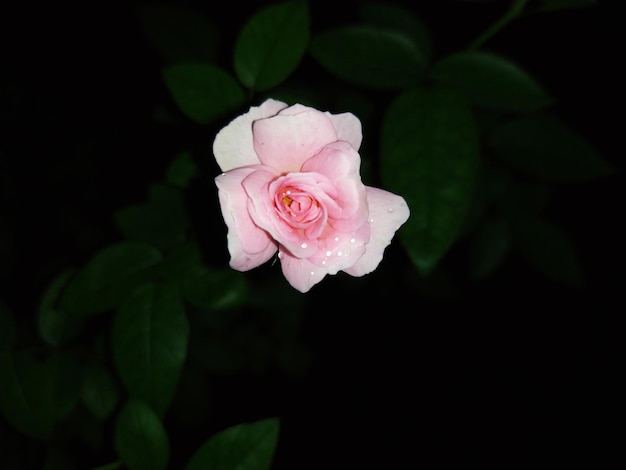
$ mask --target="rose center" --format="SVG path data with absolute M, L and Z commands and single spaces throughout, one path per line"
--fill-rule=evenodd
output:
M 288 187 L 290 188 L 283 188 L 277 195 L 276 199 L 277 205 L 277 209 L 282 218 L 291 224 L 295 223 L 300 224 L 306 224 L 315 220 L 319 217 L 321 209 L 318 201 L 307 192 L 296 188 Z

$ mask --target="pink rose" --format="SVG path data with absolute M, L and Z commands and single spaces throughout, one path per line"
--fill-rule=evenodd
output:
M 298 104 L 290 106 L 271 98 L 232 121 L 217 134 L 213 147 L 215 158 L 223 173 L 215 178 L 222 212 L 228 229 L 227 238 L 231 267 L 240 271 L 250 270 L 271 259 L 277 251 L 284 276 L 293 287 L 302 292 L 307 292 L 328 274 L 334 275 L 341 270 L 353 276 L 362 276 L 376 269 L 395 233 L 409 217 L 409 209 L 404 198 L 381 189 L 365 186 L 360 179 L 360 156 L 358 152 L 362 138 L 360 121 L 352 113 L 332 114 Z

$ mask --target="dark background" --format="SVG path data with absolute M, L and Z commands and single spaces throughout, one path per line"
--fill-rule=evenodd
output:
M 443 465 L 449 463 L 554 464 L 585 459 L 595 463 L 619 444 L 606 427 L 617 418 L 614 402 L 620 371 L 617 321 L 622 313 L 622 239 L 617 222 L 623 215 L 621 203 L 622 128 L 623 38 L 616 2 L 601 2 L 595 7 L 537 15 L 517 20 L 486 44 L 487 49 L 505 54 L 524 66 L 557 100 L 556 110 L 568 124 L 585 136 L 618 171 L 603 180 L 558 186 L 547 211 L 571 235 L 580 253 L 587 286 L 578 290 L 548 281 L 513 257 L 493 279 L 477 284 L 462 280 L 466 247 L 456 246 L 443 262 L 460 278 L 455 296 L 441 298 L 408 291 L 398 296 L 373 287 L 385 277 L 407 269 L 405 255 L 395 241 L 390 248 L 382 270 L 362 281 L 373 290 L 358 289 L 358 299 L 333 280 L 308 295 L 302 336 L 313 352 L 313 367 L 305 377 L 296 379 L 270 372 L 258 376 L 225 377 L 213 388 L 214 420 L 203 430 L 184 431 L 172 440 L 188 451 L 208 433 L 238 422 L 276 414 L 282 417 L 281 439 L 276 457 L 276 468 L 325 468 L 325 463 L 353 467 L 372 463 L 389 468 L 411 463 Z M 148 183 L 161 179 L 172 156 L 213 130 L 164 124 L 154 118 L 155 108 L 172 104 L 160 75 L 161 61 L 140 30 L 132 2 L 89 6 L 2 7 L 0 20 L 0 296 L 22 317 L 32 316 L 43 288 L 60 269 L 81 264 L 97 249 L 120 238 L 110 214 L 125 205 L 143 200 Z M 463 48 L 500 15 L 509 2 L 430 1 L 411 3 L 431 30 L 437 56 Z M 202 2 L 189 2 L 225 28 L 225 44 L 231 43 L 244 19 L 265 1 L 241 6 L 229 12 Z M 339 12 L 313 1 L 312 24 L 313 30 L 353 19 L 351 3 Z M 215 262 L 226 258 L 223 228 L 215 226 Z M 216 202 L 209 189 L 204 189 L 208 204 Z M 210 163 L 202 177 L 211 185 Z

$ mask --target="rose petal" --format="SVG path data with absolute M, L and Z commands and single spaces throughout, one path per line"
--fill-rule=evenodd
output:
M 395 233 L 406 221 L 410 214 L 409 207 L 403 198 L 390 192 L 378 188 L 366 187 L 369 209 L 369 217 L 371 233 L 364 255 L 352 266 L 343 271 L 354 276 L 361 276 L 374 271 L 382 260 L 385 248 L 390 244 Z
M 222 171 L 227 171 L 238 167 L 260 163 L 259 159 L 255 152 L 253 147 L 252 128 L 253 121 L 275 115 L 282 109 L 288 105 L 284 103 L 273 99 L 268 99 L 257 107 L 251 107 L 248 112 L 234 119 L 225 127 L 218 132 L 214 141 L 213 148 L 213 152 L 216 160 Z
M 335 200 L 337 211 L 329 211 L 330 223 L 335 229 L 345 232 L 356 230 L 365 222 L 368 214 L 367 199 L 365 187 L 361 181 L 359 172 L 361 160 L 359 154 L 348 142 L 338 141 L 325 146 L 313 157 L 306 161 L 302 167 L 302 171 L 316 172 L 327 176 L 332 182 L 337 192 Z
M 354 114 L 350 113 L 331 114 L 327 112 L 327 113 L 333 124 L 337 133 L 338 139 L 349 142 L 355 150 L 359 150 L 362 140 L 362 126 L 360 121 Z
M 253 131 L 254 149 L 262 164 L 272 167 L 284 173 L 300 171 L 303 163 L 310 158 L 325 145 L 337 140 L 337 135 L 332 123 L 326 114 L 316 110 L 310 109 L 294 115 L 282 114 L 258 120 L 253 123 Z
M 294 257 L 287 252 L 279 251 L 279 257 L 283 274 L 287 280 L 294 288 L 303 293 L 308 292 L 314 285 L 318 283 L 328 274 L 328 270 L 324 268 L 315 265 L 306 259 Z
M 277 250 L 277 245 L 267 232 L 256 225 L 250 216 L 247 209 L 248 197 L 242 186 L 243 179 L 255 170 L 254 166 L 234 169 L 215 178 L 222 214 L 228 229 L 227 236 L 228 249 L 231 256 L 230 263 L 231 267 L 240 271 L 246 271 L 262 264 L 270 259 Z

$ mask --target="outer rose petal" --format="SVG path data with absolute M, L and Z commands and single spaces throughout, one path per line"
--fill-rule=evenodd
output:
M 321 281 L 329 271 L 320 268 L 306 259 L 297 258 L 287 253 L 280 252 L 279 255 L 282 271 L 286 279 L 294 288 L 303 293 L 308 292 L 313 286 Z
M 248 165 L 252 165 L 260 163 L 258 156 L 255 154 L 253 146 L 252 127 L 253 121 L 275 115 L 282 109 L 288 106 L 287 104 L 273 99 L 268 99 L 257 107 L 251 107 L 248 112 L 234 119 L 225 127 L 218 132 L 214 141 L 213 148 L 213 152 L 216 160 L 222 171 L 226 172 L 231 169 Z
M 382 260 L 385 248 L 390 244 L 395 233 L 406 221 L 410 214 L 409 207 L 403 198 L 390 192 L 378 188 L 366 187 L 370 213 L 369 218 L 371 231 L 365 254 L 352 266 L 343 271 L 354 276 L 361 276 L 374 271 Z
M 280 114 L 264 119 L 257 120 L 253 124 L 253 141 L 254 149 L 261 163 L 274 168 L 284 173 L 300 171 L 302 164 L 316 153 L 325 145 L 337 140 L 337 134 L 332 122 L 325 113 L 309 108 L 297 114 Z
M 219 191 L 218 195 L 223 216 L 228 229 L 227 239 L 229 252 L 231 256 L 230 263 L 231 267 L 240 271 L 246 271 L 256 267 L 268 261 L 277 250 L 277 245 L 267 232 L 256 226 L 250 217 L 247 207 L 248 197 L 241 184 L 242 180 L 251 173 L 257 170 L 254 166 L 234 169 L 215 178 L 215 182 Z
M 348 141 L 356 151 L 359 149 L 362 141 L 362 126 L 360 121 L 356 116 L 351 113 L 332 114 L 326 113 L 331 120 L 337 132 L 338 140 Z

